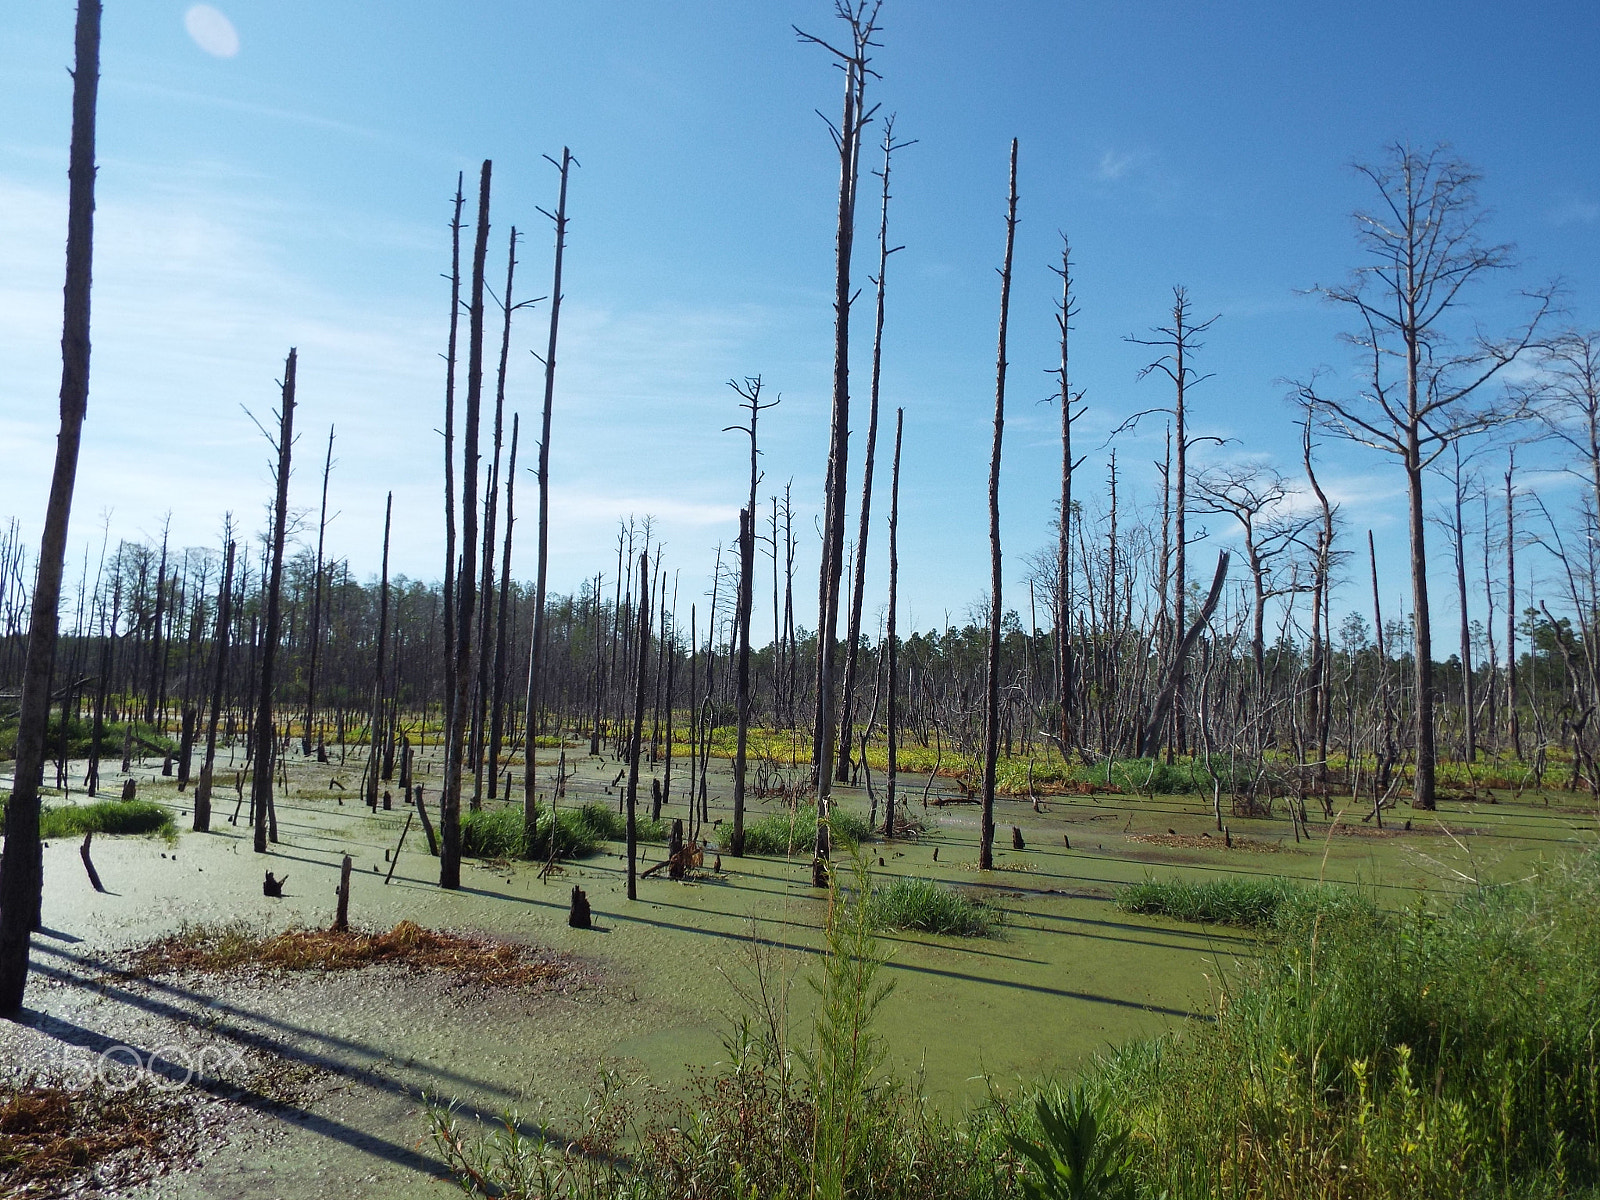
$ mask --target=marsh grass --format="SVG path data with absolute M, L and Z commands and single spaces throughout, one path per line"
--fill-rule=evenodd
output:
M 85 833 L 138 835 L 157 834 L 171 838 L 175 836 L 175 828 L 170 811 L 162 805 L 147 801 L 106 800 L 88 804 L 43 807 L 40 818 L 40 835 L 46 839 L 80 836 Z M 3 821 L 5 805 L 0 799 L 0 821 Z
M 1600 861 L 1592 853 L 1571 864 L 1547 866 L 1529 883 L 1475 891 L 1456 900 L 1395 915 L 1354 909 L 1322 911 L 1309 920 L 1283 922 L 1258 959 L 1229 972 L 1213 1024 L 1192 1024 L 1176 1035 L 1127 1046 L 1099 1064 L 1091 1079 L 1099 1097 L 1132 1127 L 1141 1178 L 1150 1194 L 1166 1188 L 1174 1199 L 1246 1196 L 1263 1200 L 1320 1200 L 1333 1197 L 1418 1198 L 1593 1196 L 1600 1177 L 1600 940 Z
M 1115 897 L 1118 908 L 1127 913 L 1159 915 L 1198 924 L 1216 923 L 1251 928 L 1272 928 L 1321 916 L 1340 918 L 1371 917 L 1371 901 L 1347 888 L 1325 885 L 1308 885 L 1276 877 L 1259 878 L 1221 878 L 1202 881 L 1149 879 L 1120 888 Z
M 781 856 L 810 852 L 815 845 L 817 820 L 814 809 L 799 808 L 790 812 L 769 814 L 747 824 L 745 828 L 745 849 L 747 853 Z M 848 848 L 870 838 L 872 832 L 864 819 L 835 807 L 830 818 L 830 827 L 833 843 Z M 725 822 L 718 828 L 718 845 L 724 851 L 731 849 L 732 825 Z
M 1530 881 L 1396 914 L 1367 905 L 1278 899 L 1272 927 L 1253 958 L 1220 971 L 1216 1019 L 1115 1050 L 1066 1088 L 1049 1083 L 1014 1098 L 999 1094 L 954 1119 L 934 1110 L 917 1080 L 896 1079 L 884 1069 L 873 1027 L 882 961 L 867 914 L 878 896 L 859 859 L 853 892 L 833 891 L 810 1047 L 779 1045 L 758 1011 L 736 1020 L 722 1065 L 696 1074 L 677 1102 L 638 1111 L 625 1122 L 601 1103 L 572 1143 L 531 1142 L 512 1125 L 484 1136 L 465 1133 L 447 1109 L 432 1109 L 436 1143 L 465 1189 L 511 1197 L 698 1197 L 709 1200 L 853 1195 L 905 1200 L 1113 1196 L 1141 1200 L 1551 1200 L 1600 1195 L 1600 921 L 1600 859 L 1592 853 L 1575 863 L 1545 867 Z M 543 1166 L 513 1176 L 507 1156 Z
M 525 852 L 523 815 L 520 807 L 505 807 L 464 813 L 461 822 L 463 854 L 472 857 L 495 859 L 533 858 L 542 859 L 549 857 L 552 819 L 549 809 L 542 808 L 539 815 L 537 841 L 530 854 Z M 602 841 L 620 841 L 626 838 L 626 818 L 600 803 L 589 803 L 581 807 L 558 809 L 554 819 L 555 854 L 557 858 L 570 859 L 595 853 Z M 667 822 L 636 820 L 636 837 L 643 843 L 665 842 L 667 835 Z
M 867 910 L 877 929 L 912 930 L 954 937 L 989 937 L 997 934 L 1003 924 L 1004 914 L 986 902 L 954 888 L 923 878 L 899 877 L 889 883 L 875 886 Z

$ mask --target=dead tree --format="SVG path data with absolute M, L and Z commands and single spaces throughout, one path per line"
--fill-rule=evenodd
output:
M 389 611 L 389 578 L 388 574 L 392 508 L 392 491 L 387 495 L 381 563 L 378 628 L 376 641 L 368 758 L 366 770 L 366 804 L 376 810 L 380 769 L 379 755 L 380 731 L 384 721 L 385 657 Z
M 219 591 L 216 624 L 213 640 L 213 672 L 204 756 L 194 799 L 193 828 L 195 832 L 209 832 L 217 735 L 226 676 L 229 633 L 231 625 L 232 586 L 236 544 L 231 537 L 227 540 L 222 581 Z
M 514 523 L 514 497 L 520 423 L 518 414 L 513 413 L 513 426 L 506 484 L 506 511 L 496 627 L 488 757 L 491 800 L 497 796 L 498 767 L 504 732 L 505 692 L 508 669 L 509 639 L 508 623 L 511 585 L 511 559 Z
M 278 454 L 274 475 L 276 487 L 265 603 L 266 613 L 261 652 L 254 740 L 255 751 L 251 801 L 254 818 L 254 851 L 265 854 L 268 841 L 277 842 L 275 814 L 273 810 L 273 763 L 277 749 L 273 713 L 277 653 L 280 636 L 282 575 L 288 516 L 288 489 L 291 466 L 297 359 L 296 349 L 290 348 L 281 387 L 279 430 L 274 444 Z
M 637 844 L 636 811 L 647 675 L 649 667 L 649 649 L 651 614 L 649 599 L 650 574 L 647 548 L 641 553 L 639 563 L 640 595 L 638 606 L 637 669 L 635 681 L 633 714 L 626 796 L 626 838 L 628 863 L 627 894 L 629 900 L 637 900 L 636 872 Z
M 1211 376 L 1196 373 L 1190 359 L 1204 345 L 1195 339 L 1211 327 L 1217 316 L 1195 324 L 1190 317 L 1190 303 L 1185 287 L 1174 287 L 1171 326 L 1154 328 L 1152 338 L 1129 337 L 1124 339 L 1138 345 L 1160 348 L 1165 353 L 1138 372 L 1140 380 L 1156 372 L 1166 376 L 1174 387 L 1174 403 L 1134 414 L 1117 431 L 1133 427 L 1144 416 L 1154 412 L 1168 413 L 1173 419 L 1175 459 L 1169 479 L 1173 528 L 1171 585 L 1173 598 L 1173 631 L 1185 630 L 1187 595 L 1186 555 L 1188 540 L 1186 528 L 1188 471 L 1186 458 L 1190 449 L 1205 441 L 1218 442 L 1216 438 L 1191 436 L 1188 432 L 1187 391 Z M 1180 659 L 1166 666 L 1176 684 L 1173 703 L 1177 726 L 1173 742 L 1176 750 L 1184 750 L 1183 712 L 1182 701 L 1185 665 Z
M 879 252 L 875 286 L 875 317 L 869 392 L 869 416 L 863 459 L 862 495 L 856 544 L 843 683 L 840 704 L 840 725 L 836 782 L 848 782 L 850 775 L 854 708 L 869 537 L 878 419 L 886 287 L 886 272 L 889 255 L 903 248 L 888 246 L 887 221 L 890 196 L 890 169 L 892 152 L 914 143 L 895 143 L 893 114 L 884 121 L 882 187 L 878 242 Z
M 309 758 L 312 750 L 312 732 L 315 715 L 316 684 L 321 634 L 321 618 L 325 536 L 327 524 L 327 500 L 334 440 L 334 426 L 330 423 L 330 427 L 321 494 L 317 547 L 314 567 L 311 610 L 309 621 L 309 657 L 305 715 L 302 733 L 302 755 Z M 317 740 L 320 754 L 321 740 L 319 736 Z
M 445 494 L 446 550 L 442 592 L 445 700 L 442 732 L 446 747 L 452 734 L 453 700 L 456 693 L 456 657 L 452 649 L 456 628 L 455 612 L 457 537 L 455 482 L 455 387 L 461 290 L 460 251 L 461 217 L 464 203 L 463 174 L 458 171 L 458 187 L 455 195 L 451 231 L 452 252 L 451 299 L 447 347 L 443 437 L 445 450 Z
M 865 81 L 871 73 L 870 56 L 881 0 L 835 0 L 835 14 L 848 25 L 850 42 L 845 50 L 796 29 L 800 40 L 820 46 L 834 55 L 845 75 L 842 119 L 833 132 L 840 159 L 835 258 L 834 322 L 835 326 L 831 424 L 823 528 L 823 548 L 819 578 L 818 683 L 813 759 L 817 793 L 817 832 L 812 871 L 814 887 L 828 886 L 831 845 L 829 825 L 836 709 L 835 664 L 843 561 L 849 426 L 849 317 L 852 297 L 851 278 L 855 207 L 861 135 L 872 114 L 865 107 Z
M 1072 393 L 1069 372 L 1069 337 L 1072 319 L 1078 313 L 1072 292 L 1070 243 L 1063 234 L 1061 267 L 1056 270 L 1062 281 L 1062 295 L 1056 316 L 1060 337 L 1059 389 L 1057 398 L 1061 423 L 1061 479 L 1055 569 L 1054 646 L 1057 700 L 1059 711 L 1059 746 L 1064 757 L 1073 739 L 1072 707 L 1075 685 L 1071 640 L 1071 585 L 1070 546 L 1073 505 L 1071 476 L 1082 459 L 1074 460 L 1072 446 L 1072 424 L 1082 413 L 1082 392 Z
M 758 375 L 739 381 L 729 380 L 729 386 L 742 398 L 740 406 L 749 412 L 749 425 L 726 426 L 723 432 L 744 432 L 750 437 L 750 482 L 748 507 L 741 511 L 739 548 L 740 570 L 736 616 L 737 658 L 737 740 L 734 767 L 733 826 L 730 853 L 735 857 L 743 856 L 746 789 L 745 777 L 749 722 L 753 704 L 750 687 L 751 621 L 753 605 L 756 496 L 760 478 L 757 430 L 759 415 L 781 401 L 762 401 L 762 378 Z
M 566 205 L 570 168 L 576 161 L 565 146 L 558 168 L 560 174 L 557 212 L 548 215 L 555 226 L 555 247 L 547 348 L 543 361 L 545 372 L 541 432 L 536 477 L 539 489 L 536 574 L 533 623 L 524 711 L 524 759 L 523 798 L 525 843 L 531 850 L 537 825 L 536 768 L 536 735 L 539 703 L 539 678 L 543 667 L 549 528 L 549 446 L 553 405 L 557 344 L 562 296 L 562 275 L 567 220 Z
M 1018 141 L 1014 138 L 1011 142 L 1005 255 L 1002 269 L 993 436 L 988 485 L 988 503 L 991 579 L 989 605 L 989 630 L 985 701 L 984 764 L 979 866 L 982 871 L 992 869 L 994 818 L 993 812 L 999 745 L 1000 706 L 999 693 L 1003 613 L 999 491 L 1004 422 L 1004 405 L 1007 374 L 1007 338 L 1017 207 L 1017 171 Z
M 0 855 L 0 1015 L 17 1016 L 21 1011 L 26 981 L 31 933 L 38 923 L 42 889 L 42 851 L 39 831 L 40 799 L 65 554 L 82 427 L 86 411 L 90 361 L 90 299 L 93 233 L 96 104 L 99 78 L 100 0 L 80 0 L 76 19 L 63 332 L 63 364 L 60 397 L 60 430 L 32 597 L 11 796 L 7 804 L 5 845 Z
M 451 889 L 459 888 L 461 847 L 460 810 L 463 765 L 475 650 L 475 636 L 478 450 L 483 367 L 484 287 L 488 236 L 492 163 L 485 159 L 481 169 L 477 223 L 469 301 L 468 372 L 462 460 L 461 547 L 456 583 L 454 669 L 453 691 L 450 697 L 444 785 L 441 798 L 441 825 L 440 886 Z
M 895 446 L 892 466 L 890 508 L 888 527 L 889 545 L 889 584 L 887 618 L 887 664 L 888 686 L 886 725 L 887 741 L 886 818 L 883 832 L 886 837 L 895 837 L 895 813 L 898 736 L 898 648 L 897 625 L 898 581 L 898 509 L 900 466 L 903 428 L 903 408 L 897 408 Z
M 1511 267 L 1511 246 L 1486 244 L 1481 234 L 1485 215 L 1476 198 L 1477 173 L 1440 146 L 1424 153 L 1399 144 L 1389 147 L 1385 162 L 1356 166 L 1378 193 L 1374 210 L 1356 214 L 1357 238 L 1368 259 L 1347 285 L 1316 289 L 1327 299 L 1351 311 L 1357 330 L 1345 337 L 1362 358 L 1362 384 L 1354 397 L 1331 397 L 1312 384 L 1301 390 L 1317 406 L 1327 428 L 1341 437 L 1392 456 L 1402 468 L 1407 487 L 1414 636 L 1413 716 L 1416 764 L 1412 805 L 1425 810 L 1435 807 L 1435 704 L 1424 512 L 1424 479 L 1427 468 L 1456 440 L 1500 426 L 1519 415 L 1515 407 L 1480 399 L 1485 385 L 1532 346 L 1555 301 L 1550 287 L 1532 293 L 1533 311 L 1522 325 L 1503 338 L 1491 338 L 1475 326 L 1453 339 L 1448 318 L 1464 304 L 1464 289 L 1487 274 Z

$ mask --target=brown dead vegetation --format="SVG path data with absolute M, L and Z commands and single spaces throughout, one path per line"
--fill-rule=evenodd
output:
M 52 1197 L 66 1194 L 92 1173 L 101 1185 L 126 1186 L 164 1170 L 185 1148 L 173 1135 L 181 1105 L 144 1082 L 119 1090 L 101 1084 L 84 1090 L 22 1083 L 0 1083 L 0 1194 L 10 1197 Z
M 500 988 L 548 989 L 576 985 L 579 973 L 574 963 L 534 948 L 484 937 L 428 930 L 406 919 L 387 932 L 291 929 L 271 936 L 253 932 L 241 925 L 192 926 L 131 952 L 131 971 L 140 975 L 194 972 L 213 974 L 255 969 L 286 971 L 340 971 L 380 965 L 398 965 L 414 971 L 448 974 L 458 983 Z

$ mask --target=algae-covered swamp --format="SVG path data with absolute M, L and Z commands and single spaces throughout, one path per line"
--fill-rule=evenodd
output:
M 49 839 L 25 1021 L 0 1028 L 8 1080 L 150 1079 L 158 1101 L 181 1100 L 157 1174 L 133 1172 L 115 1193 L 142 1196 L 446 1196 L 452 1187 L 428 1140 L 427 1100 L 455 1104 L 464 1116 L 491 1121 L 509 1109 L 554 1138 L 578 1126 L 602 1081 L 665 1097 L 697 1071 L 726 1061 L 728 1032 L 761 987 L 785 1002 L 790 1039 L 804 1047 L 830 894 L 812 887 L 809 844 L 786 854 L 718 854 L 716 839 L 731 815 L 727 766 L 713 759 L 704 862 L 679 882 L 659 871 L 639 879 L 637 902 L 625 899 L 625 845 L 611 840 L 559 864 L 468 857 L 460 890 L 443 890 L 423 832 L 402 804 L 370 811 L 359 798 L 361 750 L 341 764 L 285 755 L 289 787 L 276 798 L 279 841 L 253 853 L 246 805 L 234 825 L 232 789 L 219 787 L 211 833 L 189 833 L 190 798 L 151 761 L 133 767 L 137 795 L 172 812 L 167 834 L 96 836 L 90 854 L 106 891 L 93 890 L 75 836 Z M 1310 821 L 1299 835 L 1287 817 L 1229 818 L 1219 834 L 1208 795 L 1088 792 L 999 799 L 994 870 L 976 870 L 978 812 L 944 778 L 901 777 L 914 836 L 864 839 L 858 850 L 879 889 L 901 878 L 934 881 L 986 902 L 1001 920 L 991 937 L 964 938 L 886 929 L 880 937 L 893 990 L 877 1018 L 892 1070 L 948 1111 L 1073 1072 L 1098 1052 L 1214 1013 L 1219 984 L 1258 950 L 1254 930 L 1125 913 L 1114 901 L 1119 888 L 1144 881 L 1282 878 L 1339 885 L 1390 909 L 1416 905 L 1429 895 L 1517 877 L 1595 840 L 1595 811 L 1571 793 L 1485 794 L 1441 802 L 1435 813 L 1389 810 L 1382 831 L 1356 811 Z M 332 924 L 344 856 L 352 859 L 348 916 L 354 930 L 387 931 L 402 923 L 514 948 L 542 964 L 530 983 L 500 988 L 464 969 L 416 969 L 401 957 L 342 970 L 286 970 L 263 960 L 216 972 L 177 952 Z M 620 764 L 610 755 L 587 756 L 587 743 L 567 746 L 563 805 L 621 806 Z M 572 886 L 588 894 L 594 927 L 568 927 Z M 661 816 L 686 815 L 686 773 L 676 772 Z M 839 807 L 865 818 L 871 801 L 865 788 L 838 788 Z M 782 794 L 752 799 L 751 820 L 788 809 Z M 665 845 L 642 843 L 639 872 L 663 862 Z M 422 760 L 418 777 L 435 799 L 437 766 Z M 541 750 L 542 777 L 553 778 L 558 750 Z M 284 884 L 281 898 L 262 894 L 266 871 Z

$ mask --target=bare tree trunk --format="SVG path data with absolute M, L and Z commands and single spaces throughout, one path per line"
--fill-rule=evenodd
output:
M 547 342 L 541 434 L 536 476 L 539 492 L 538 537 L 534 610 L 525 706 L 523 801 L 525 840 L 531 851 L 537 827 L 536 764 L 536 732 L 545 621 L 549 520 L 549 454 L 562 284 L 566 223 L 566 205 L 570 168 L 574 161 L 568 147 L 564 147 L 558 168 L 560 173 L 558 204 L 554 215 L 555 243 L 550 319 Z
M 482 165 L 469 308 L 468 372 L 462 469 L 462 533 L 455 613 L 455 675 L 450 714 L 444 785 L 441 800 L 441 825 L 440 886 L 450 889 L 460 888 L 460 802 L 475 648 L 475 634 L 478 448 L 483 367 L 484 281 L 488 239 L 492 162 L 486 159 Z
M 490 799 L 498 795 L 498 766 L 504 733 L 505 699 L 508 647 L 508 627 L 511 560 L 514 520 L 514 489 L 519 437 L 519 415 L 513 412 L 513 427 L 506 483 L 506 511 L 496 630 L 488 758 Z M 509 779 L 507 790 L 509 799 Z
M 886 267 L 889 255 L 897 249 L 887 246 L 887 219 L 890 195 L 889 182 L 892 151 L 900 147 L 893 140 L 894 118 L 892 114 L 885 122 L 883 143 L 882 194 L 880 214 L 878 270 L 875 279 L 875 319 L 869 394 L 869 418 L 863 460 L 862 496 L 856 544 L 844 675 L 840 706 L 840 726 L 836 782 L 846 783 L 850 777 L 854 707 L 870 525 L 878 418 L 885 302 Z
M 90 301 L 93 235 L 95 132 L 101 9 L 99 0 L 80 0 L 76 21 L 72 128 L 69 170 L 69 200 L 63 332 L 63 366 L 60 396 L 60 432 L 33 591 L 11 797 L 7 805 L 5 845 L 0 855 L 0 1015 L 15 1016 L 21 1012 L 26 981 L 31 933 L 38 923 L 42 889 L 42 852 L 39 832 L 40 800 L 62 578 L 82 426 L 87 404 L 90 358 Z
M 216 627 L 213 640 L 213 673 L 204 758 L 194 800 L 193 829 L 197 832 L 209 832 L 217 734 L 225 684 L 231 614 L 232 584 L 236 545 L 231 538 L 227 544 L 223 577 L 219 594 Z
M 1070 389 L 1069 368 L 1069 337 L 1072 317 L 1077 314 L 1072 295 L 1070 244 L 1063 235 L 1061 264 L 1062 296 L 1057 316 L 1060 338 L 1059 396 L 1062 447 L 1060 500 L 1056 557 L 1057 586 L 1053 616 L 1056 684 L 1059 713 L 1060 748 L 1064 757 L 1073 739 L 1073 719 L 1074 669 L 1070 638 L 1071 619 L 1070 608 L 1070 535 L 1072 515 L 1072 475 L 1076 465 L 1072 451 L 1073 396 Z
M 1508 453 L 1508 465 L 1505 473 L 1506 553 L 1506 628 L 1507 662 L 1505 702 L 1509 735 L 1515 753 L 1519 761 L 1525 760 L 1517 706 L 1516 596 L 1515 568 L 1516 550 L 1516 529 L 1513 479 L 1515 462 L 1514 446 Z
M 281 584 L 288 515 L 288 488 L 291 465 L 297 358 L 297 351 L 291 347 L 287 358 L 281 396 L 280 423 L 277 441 L 278 459 L 275 472 L 276 494 L 265 602 L 266 615 L 262 646 L 254 740 L 255 748 L 251 803 L 255 822 L 254 851 L 265 854 L 269 837 L 268 821 L 273 804 L 274 764 L 277 745 L 273 719 L 276 659 L 280 637 Z M 274 818 L 270 841 L 276 842 Z
M 753 600 L 754 552 L 755 546 L 754 511 L 752 507 L 741 510 L 739 541 L 741 565 L 738 604 L 737 710 L 738 716 L 734 770 L 733 829 L 730 851 L 735 857 L 742 857 L 744 848 L 744 830 L 748 733 L 752 705 L 750 683 L 750 619 Z
M 494 662 L 489 652 L 495 626 L 494 560 L 503 437 L 503 416 L 510 343 L 512 315 L 517 306 L 513 299 L 514 274 L 518 234 L 514 225 L 510 232 L 505 290 L 501 300 L 503 315 L 502 341 L 497 372 L 491 466 L 485 498 L 485 519 L 482 542 L 481 590 L 486 600 L 480 607 L 478 643 L 480 649 L 474 689 L 472 746 L 471 759 L 474 769 L 473 810 L 481 808 L 485 768 L 485 752 L 488 738 L 489 710 L 494 683 L 489 674 Z M 494 769 L 489 763 L 492 797 Z
M 984 767 L 979 870 L 992 869 L 994 826 L 993 813 L 999 745 L 999 683 L 1003 614 L 999 490 L 1004 421 L 1004 404 L 1007 373 L 1007 337 L 1017 205 L 1017 167 L 1018 141 L 1014 138 L 1011 142 L 1006 244 L 1001 289 L 993 440 L 989 474 L 988 497 L 991 578 L 990 597 L 990 625 L 986 677 Z
M 447 747 L 453 734 L 454 704 L 457 662 L 453 646 L 456 630 L 455 610 L 457 542 L 455 479 L 455 421 L 454 404 L 461 288 L 460 253 L 461 216 L 464 204 L 463 175 L 458 171 L 458 188 L 455 196 L 451 229 L 452 252 L 451 303 L 446 359 L 445 412 L 444 416 L 446 556 L 442 590 L 443 598 L 444 702 L 442 738 Z M 450 761 L 447 749 L 444 761 Z
M 649 662 L 651 611 L 649 600 L 649 569 L 648 547 L 640 555 L 640 596 L 638 606 L 638 653 L 634 695 L 634 706 L 626 797 L 626 836 L 628 865 L 627 882 L 628 900 L 637 900 L 637 845 L 636 812 L 646 687 Z
M 376 808 L 378 798 L 380 730 L 383 722 L 385 679 L 385 655 L 389 609 L 389 577 L 388 573 L 392 508 L 392 491 L 387 496 L 381 568 L 379 615 L 369 741 L 369 752 L 366 776 L 366 801 L 369 808 Z
M 312 607 L 309 624 L 309 663 L 304 724 L 302 734 L 302 754 L 309 757 L 311 753 L 321 629 L 320 625 L 324 560 L 324 547 L 327 522 L 327 497 L 334 439 L 334 427 L 331 423 L 322 485 L 317 546 L 313 584 Z
M 895 807 L 897 780 L 898 717 L 898 666 L 897 621 L 898 585 L 898 508 L 900 465 L 903 428 L 903 408 L 897 408 L 895 446 L 892 468 L 889 525 L 889 583 L 887 621 L 887 657 L 888 689 L 886 722 L 887 728 L 886 814 L 884 836 L 895 836 Z
M 856 8 L 841 7 L 837 11 L 850 27 L 851 45 L 844 52 L 806 34 L 800 36 L 829 50 L 846 69 L 842 119 L 837 131 L 840 168 L 836 231 L 834 318 L 835 329 L 830 440 L 819 587 L 817 698 L 813 758 L 817 792 L 817 831 L 812 868 L 813 886 L 826 887 L 829 882 L 831 785 L 836 728 L 835 663 L 843 563 L 849 427 L 849 327 L 854 221 L 861 132 L 870 114 L 864 111 L 865 84 L 878 7 L 877 0 Z

